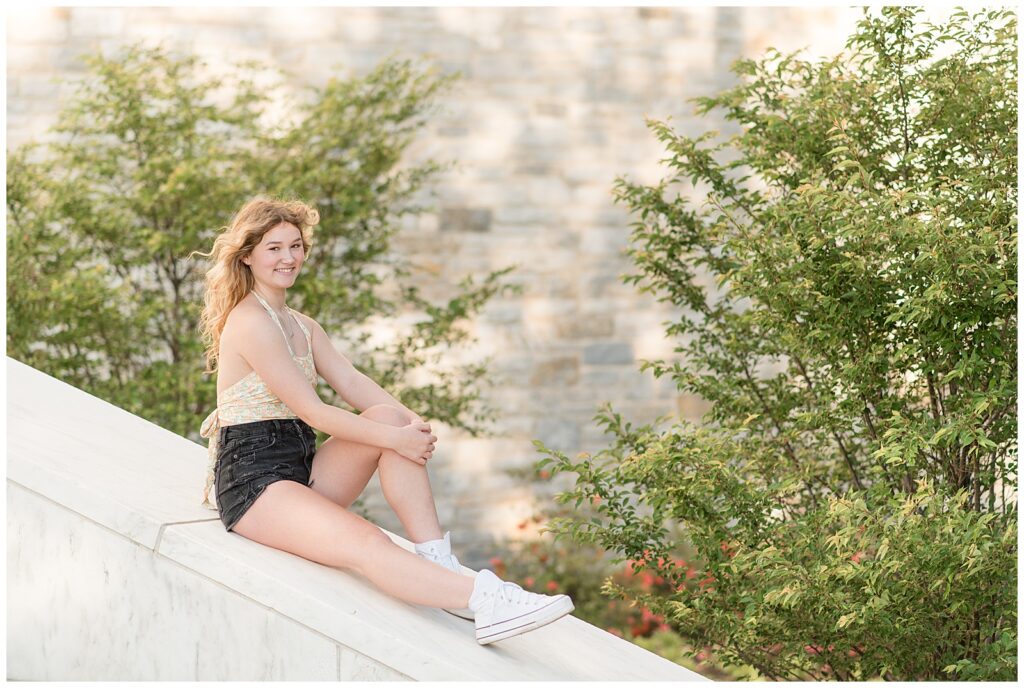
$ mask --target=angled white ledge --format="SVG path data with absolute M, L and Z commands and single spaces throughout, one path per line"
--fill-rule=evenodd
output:
M 359 576 L 269 548 L 225 530 L 215 513 L 199 505 L 205 472 L 205 448 L 8 357 L 8 678 L 28 680 L 649 680 L 702 681 L 707 679 L 571 616 L 539 630 L 486 647 L 476 644 L 472 623 L 435 609 L 406 604 L 383 594 Z M 389 532 L 395 543 L 412 550 L 410 542 Z

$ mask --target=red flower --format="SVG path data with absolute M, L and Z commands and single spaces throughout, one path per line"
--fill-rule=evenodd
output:
M 545 587 L 549 591 L 553 592 L 557 590 L 558 588 L 558 584 L 557 582 L 552 580 L 553 581 L 548 581 Z
M 546 470 L 541 470 L 539 474 L 540 478 L 545 480 L 549 478 L 550 476 L 550 472 Z
M 494 567 L 501 567 L 503 564 L 503 560 L 499 557 L 494 557 L 489 560 L 490 565 Z
M 600 504 L 602 500 L 602 498 L 598 495 L 593 495 L 591 499 L 592 504 L 596 506 Z
M 524 583 L 527 587 L 531 587 L 535 584 L 535 579 L 531 576 L 525 578 Z
M 521 530 L 525 529 L 526 528 L 528 524 L 528 520 L 524 520 L 517 524 L 517 528 Z
M 850 557 L 852 562 L 859 564 L 862 560 L 865 555 L 865 551 L 859 551 Z

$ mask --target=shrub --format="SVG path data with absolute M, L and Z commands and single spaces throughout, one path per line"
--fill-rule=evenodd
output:
M 701 114 L 720 107 L 741 132 L 712 146 L 716 132 L 689 139 L 659 121 L 648 124 L 667 149 L 671 174 L 653 187 L 617 180 L 616 195 L 636 216 L 630 253 L 639 272 L 626 279 L 679 309 L 665 332 L 678 340 L 678 360 L 644 362 L 643 369 L 671 376 L 680 391 L 699 395 L 713 403 L 702 424 L 657 422 L 634 428 L 607 406 L 596 419 L 614 439 L 611 447 L 576 460 L 545 448 L 537 468 L 576 475 L 561 504 L 598 503 L 592 520 L 568 515 L 550 523 L 557 536 L 599 546 L 671 583 L 668 592 L 637 593 L 610 582 L 608 592 L 633 597 L 686 633 L 694 647 L 711 646 L 722 659 L 771 679 L 1012 680 L 1016 677 L 1016 204 L 1017 136 L 1016 19 L 1012 11 L 956 12 L 941 26 L 915 22 L 916 8 L 898 7 L 866 12 L 842 55 L 815 64 L 779 52 L 734 64 L 741 83 L 718 96 L 698 99 Z M 695 549 L 696 589 L 668 562 L 682 544 L 676 526 Z M 684 192 L 686 181 L 708 190 Z
M 549 518 L 567 513 L 566 509 L 544 508 L 518 525 L 523 536 L 503 542 L 487 565 L 500 576 L 518 583 L 528 590 L 545 594 L 565 593 L 572 598 L 575 606 L 573 615 L 606 631 L 710 678 L 734 680 L 756 676 L 752 671 L 727 671 L 720 666 L 710 647 L 693 649 L 688 656 L 684 650 L 690 650 L 684 630 L 676 628 L 664 617 L 632 599 L 634 595 L 647 593 L 664 594 L 669 592 L 669 582 L 647 569 L 643 560 L 614 564 L 610 553 L 592 544 L 574 544 L 570 546 L 555 541 L 542 532 Z M 685 559 L 675 558 L 672 563 L 684 573 L 688 586 L 696 588 L 698 581 Z M 627 592 L 626 596 L 609 598 L 604 592 L 606 585 L 613 585 Z M 539 526 L 542 534 L 534 534 Z
M 391 240 L 403 217 L 424 212 L 412 199 L 447 165 L 431 160 L 415 165 L 404 164 L 403 155 L 452 77 L 441 77 L 408 61 L 387 60 L 364 77 L 330 81 L 303 94 L 276 93 L 269 69 L 246 61 L 219 75 L 207 77 L 197 57 L 137 45 L 125 47 L 117 57 L 85 56 L 91 73 L 60 115 L 51 143 L 26 145 L 7 154 L 8 355 L 198 442 L 199 421 L 215 404 L 215 379 L 202 375 L 205 363 L 197 328 L 204 266 L 188 257 L 193 250 L 204 250 L 243 202 L 255 194 L 306 199 L 320 211 L 321 220 L 303 277 L 288 296 L 291 305 L 314 316 L 360 367 L 421 414 L 476 433 L 492 411 L 478 404 L 486 365 L 442 366 L 442 358 L 469 338 L 461 324 L 497 292 L 504 270 L 490 273 L 479 283 L 467 278 L 447 304 L 428 303 L 406 280 L 411 270 L 391 253 Z M 370 345 L 365 329 L 370 319 L 393 316 L 400 306 L 422 312 L 420 321 L 383 344 Z M 291 106 L 271 122 L 269 104 L 287 103 Z M 345 405 L 331 389 L 322 391 L 326 402 Z M 428 373 L 418 385 L 409 374 L 418 369 Z

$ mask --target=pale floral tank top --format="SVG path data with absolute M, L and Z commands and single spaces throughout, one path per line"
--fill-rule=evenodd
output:
M 291 419 L 297 417 L 265 384 L 254 370 L 244 377 L 217 395 L 217 406 L 202 423 L 200 436 L 208 439 L 208 464 L 202 506 L 216 510 L 215 495 L 211 498 L 211 488 L 214 483 L 215 468 L 220 427 L 224 426 L 270 419 Z M 290 352 L 312 386 L 316 387 L 317 375 L 314 364 L 310 332 L 290 308 L 286 308 L 304 333 L 307 343 L 307 354 L 302 357 L 295 356 L 290 342 L 275 312 L 259 294 L 252 292 L 267 311 L 284 336 Z

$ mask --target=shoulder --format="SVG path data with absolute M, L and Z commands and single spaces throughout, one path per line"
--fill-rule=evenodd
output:
M 268 326 L 272 326 L 272 321 L 268 318 L 261 316 L 266 311 L 255 300 L 247 296 L 234 306 L 228 314 L 221 337 L 227 337 L 250 333 L 256 330 L 265 330 Z

